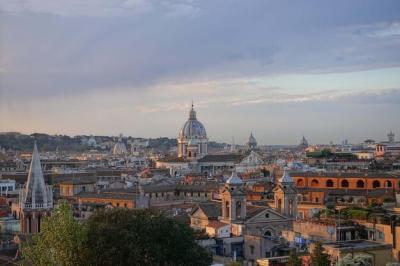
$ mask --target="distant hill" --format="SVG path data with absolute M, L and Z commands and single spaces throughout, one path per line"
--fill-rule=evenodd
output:
M 61 150 L 71 151 L 72 150 L 84 150 L 86 149 L 81 143 L 80 139 L 76 138 L 72 138 L 68 136 L 64 135 L 51 135 L 40 133 L 36 133 L 29 135 L 19 133 L 15 132 L 8 132 L 6 133 L 0 133 L 0 146 L 8 150 L 9 149 L 20 151 L 31 151 L 33 146 L 34 140 L 36 139 L 41 150 L 46 151 L 56 151 L 57 147 Z
M 57 148 L 61 151 L 85 151 L 93 148 L 88 146 L 82 140 L 88 139 L 92 136 L 82 135 L 72 137 L 65 135 L 51 135 L 43 133 L 35 133 L 28 135 L 17 132 L 2 132 L 0 135 L 0 147 L 5 148 L 6 150 L 10 149 L 18 151 L 31 151 L 33 146 L 34 141 L 36 139 L 41 151 L 55 151 Z M 165 137 L 161 137 L 159 138 L 149 138 L 149 148 L 152 148 L 167 151 L 176 146 L 177 144 L 177 140 Z M 117 137 L 113 136 L 93 136 L 98 144 L 101 144 L 102 142 L 117 141 Z M 222 149 L 225 144 L 213 142 L 209 142 L 209 148 L 218 149 Z M 136 139 L 145 139 L 143 138 L 125 137 L 124 141 Z

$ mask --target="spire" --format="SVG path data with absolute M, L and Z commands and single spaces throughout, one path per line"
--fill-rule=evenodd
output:
M 234 168 L 230 177 L 226 182 L 226 184 L 233 185 L 242 185 L 243 183 L 242 179 L 236 174 L 236 170 Z
M 285 168 L 282 176 L 279 180 L 280 183 L 293 183 L 293 181 L 292 177 L 291 177 L 286 169 Z
M 37 144 L 35 140 L 34 145 L 29 173 L 22 199 L 22 203 L 24 207 L 33 209 L 38 208 L 43 208 L 52 207 L 52 194 L 50 190 L 46 187 L 42 170 L 39 153 L 37 148 Z
M 190 113 L 189 116 L 189 120 L 194 120 L 198 119 L 196 117 L 196 110 L 195 112 L 194 107 L 193 100 L 192 100 Z

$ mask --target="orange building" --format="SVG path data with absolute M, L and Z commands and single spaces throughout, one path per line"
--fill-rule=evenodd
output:
M 77 195 L 77 199 L 80 204 L 91 203 L 104 204 L 109 205 L 115 207 L 119 207 L 132 209 L 136 207 L 136 193 L 114 193 L 104 192 L 96 193 L 86 192 L 82 192 Z
M 70 180 L 62 182 L 59 184 L 60 194 L 61 197 L 73 197 L 78 194 L 82 192 L 94 192 L 96 187 L 95 186 L 97 180 L 91 179 L 80 179 L 76 180 Z
M 386 198 L 395 199 L 395 192 L 400 190 L 400 177 L 392 174 L 371 172 L 365 173 L 321 173 L 299 172 L 293 172 L 291 175 L 303 197 L 302 197 L 301 201 L 323 204 L 327 199 L 337 201 L 335 202 L 368 204 L 374 201 L 381 202 Z

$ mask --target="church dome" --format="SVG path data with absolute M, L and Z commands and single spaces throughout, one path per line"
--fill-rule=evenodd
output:
M 87 144 L 89 146 L 93 147 L 97 146 L 97 143 L 94 137 L 92 136 L 91 136 L 88 141 Z
M 113 152 L 114 155 L 122 155 L 127 153 L 126 145 L 122 142 L 122 135 L 121 133 L 117 143 L 114 145 Z
M 251 134 L 248 140 L 248 145 L 251 146 L 257 146 L 257 142 L 255 138 L 252 133 Z
M 195 111 L 193 108 L 193 104 L 190 113 L 189 118 L 185 123 L 182 128 L 179 134 L 179 138 L 184 139 L 198 139 L 207 138 L 207 136 L 205 128 L 201 122 L 197 120 Z

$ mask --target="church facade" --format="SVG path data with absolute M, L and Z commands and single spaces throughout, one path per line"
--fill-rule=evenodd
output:
M 274 190 L 277 195 L 274 205 L 270 206 L 265 202 L 260 202 L 257 204 L 252 204 L 246 201 L 246 195 L 245 184 L 237 174 L 233 171 L 231 177 L 227 180 L 221 193 L 221 202 L 214 202 L 202 203 L 191 212 L 191 226 L 198 230 L 204 230 L 217 224 L 222 228 L 230 228 L 230 236 L 220 237 L 218 243 L 223 243 L 225 250 L 220 249 L 215 252 L 220 255 L 241 256 L 251 265 L 255 265 L 256 259 L 264 257 L 282 256 L 281 251 L 282 245 L 280 238 L 283 230 L 290 230 L 297 215 L 297 191 L 294 183 L 289 174 L 285 172 L 278 182 Z

